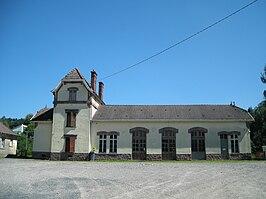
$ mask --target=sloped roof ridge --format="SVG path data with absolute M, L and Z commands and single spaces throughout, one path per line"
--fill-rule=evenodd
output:
M 30 120 L 33 120 L 41 115 L 42 115 L 48 111 L 52 109 L 52 108 L 45 107 L 36 112 Z
M 64 79 L 68 79 L 69 78 L 70 80 L 71 74 L 72 76 L 75 71 L 81 80 L 82 79 L 83 79 L 89 87 L 90 89 L 91 87 L 91 85 L 87 80 L 82 74 L 76 66 L 75 68 L 68 73 L 63 79 L 64 81 Z
M 1 122 L 0 123 L 0 133 L 2 133 L 11 135 L 18 136 L 18 135 L 9 128 L 6 126 Z
M 232 106 L 238 108 L 239 108 L 239 107 L 228 104 L 132 104 L 128 105 L 130 104 L 120 105 L 112 104 L 108 104 L 104 106 Z M 240 109 L 242 109 L 241 107 Z M 245 110 L 244 108 L 243 110 Z
M 63 79 L 72 78 L 70 77 L 74 75 L 73 74 L 77 73 L 77 74 L 80 79 L 85 79 L 83 75 L 81 73 L 77 67 L 76 67 L 70 71 Z

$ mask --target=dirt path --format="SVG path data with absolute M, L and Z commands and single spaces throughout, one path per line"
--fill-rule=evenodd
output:
M 266 198 L 266 161 L 214 162 L 112 162 L 61 162 L 15 159 L 2 159 L 0 161 L 0 171 L 1 175 L 0 188 L 0 198 L 124 198 L 198 198 L 210 199 L 229 198 Z

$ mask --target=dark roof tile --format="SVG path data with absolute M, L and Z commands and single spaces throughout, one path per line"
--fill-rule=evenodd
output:
M 252 121 L 254 120 L 250 114 L 245 110 L 235 106 L 229 105 L 103 105 L 99 107 L 99 108 L 95 115 L 94 114 L 93 120 L 104 120 L 112 121 L 127 120 L 134 120 L 138 121 L 143 120 L 231 120 Z

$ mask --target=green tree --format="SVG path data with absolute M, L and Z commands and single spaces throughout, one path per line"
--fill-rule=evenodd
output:
M 254 109 L 250 108 L 249 111 L 254 118 L 255 120 L 255 122 L 251 124 L 251 134 L 252 146 L 252 150 L 254 153 L 258 151 L 262 151 L 262 150 L 261 146 L 266 145 L 266 100 L 262 102 L 256 107 Z
M 266 64 L 264 67 L 264 71 L 265 72 L 261 73 L 261 80 L 265 85 L 266 83 Z M 266 100 L 266 90 L 264 90 L 263 95 L 264 93 L 264 97 Z

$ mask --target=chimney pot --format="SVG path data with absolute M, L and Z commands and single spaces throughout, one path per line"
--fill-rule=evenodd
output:
M 103 99 L 104 85 L 104 83 L 103 82 L 99 82 L 99 97 L 102 101 Z
M 96 92 L 96 88 L 97 74 L 93 69 L 91 72 L 91 85 L 93 92 L 97 93 Z

